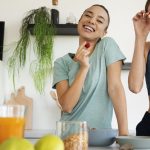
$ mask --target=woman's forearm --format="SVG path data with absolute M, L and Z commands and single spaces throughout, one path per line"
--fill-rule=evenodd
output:
M 132 92 L 137 93 L 140 91 L 143 85 L 143 83 L 145 72 L 145 59 L 144 55 L 145 41 L 147 39 L 140 37 L 142 38 L 137 37 L 139 38 L 136 37 L 135 42 L 134 52 L 132 60 L 131 69 L 129 73 L 129 77 L 128 80 L 129 84 L 129 88 Z
M 76 76 L 75 79 L 71 85 L 65 93 L 61 96 L 59 100 L 62 107 L 63 111 L 70 113 L 77 103 L 80 97 L 82 90 L 84 86 L 84 82 L 89 68 L 83 68 L 81 67 Z
M 115 89 L 112 89 L 109 93 L 111 94 L 109 94 L 112 100 L 113 105 L 117 120 L 118 124 L 119 135 L 128 135 L 128 127 L 127 112 L 127 106 L 126 102 L 125 93 L 123 87 L 121 83 L 121 80 L 119 84 L 119 81 L 114 88 Z

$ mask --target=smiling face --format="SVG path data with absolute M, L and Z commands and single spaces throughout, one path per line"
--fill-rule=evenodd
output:
M 84 11 L 84 12 L 79 21 L 78 26 L 78 32 L 80 36 L 80 38 L 85 38 L 83 39 L 93 41 L 97 41 L 101 38 L 107 33 L 107 29 L 109 22 L 109 17 L 105 9 L 101 7 L 96 5 L 97 6 L 92 6 Z

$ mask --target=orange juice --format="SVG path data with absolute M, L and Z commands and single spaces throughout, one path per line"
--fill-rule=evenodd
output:
M 2 143 L 2 142 L 10 137 L 23 137 L 24 133 L 24 131 L 25 119 L 22 117 L 0 117 L 0 143 Z

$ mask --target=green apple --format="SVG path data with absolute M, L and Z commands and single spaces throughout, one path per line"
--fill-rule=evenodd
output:
M 34 147 L 32 143 L 26 139 L 14 137 L 12 137 L 8 139 L 3 142 L 0 146 L 0 150 L 34 150 Z
M 35 144 L 35 150 L 64 150 L 64 144 L 60 137 L 57 136 L 52 134 L 48 134 L 44 136 L 38 140 Z

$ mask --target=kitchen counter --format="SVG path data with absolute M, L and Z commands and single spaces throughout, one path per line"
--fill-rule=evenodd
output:
M 106 147 L 89 147 L 89 149 L 87 150 L 119 150 L 119 145 L 117 144 L 113 144 L 112 146 Z M 29 140 L 33 143 L 34 143 L 39 139 L 33 139 L 29 138 L 31 139 L 28 138 L 28 140 Z
M 89 147 L 89 150 L 119 150 L 119 145 L 114 144 L 113 146 L 107 147 Z
M 29 140 L 33 143 L 34 143 L 40 138 L 45 135 L 49 133 L 54 134 L 55 134 L 55 130 L 25 130 L 24 137 Z M 114 144 L 108 147 L 89 147 L 89 149 L 87 150 L 119 150 L 119 145 L 115 143 Z M 132 135 L 135 135 L 135 131 L 130 131 L 131 136 Z M 140 150 L 150 150 L 150 149 L 137 149 Z M 134 150 L 136 150 L 135 148 Z
M 51 134 L 55 134 L 55 131 L 53 130 L 25 130 L 25 132 L 24 137 L 28 139 L 33 143 L 35 143 L 38 139 L 46 134 L 51 133 Z M 119 145 L 117 144 L 113 144 L 112 146 L 106 147 L 89 147 L 89 150 L 119 150 Z
M 52 133 L 50 134 L 55 134 L 55 130 L 53 129 L 49 129 L 51 130 L 25 130 L 24 136 L 26 137 L 24 138 L 34 138 L 32 139 L 36 138 L 39 138 L 45 135 L 45 134 Z M 132 130 L 128 133 L 130 133 L 130 135 L 135 135 L 135 131 Z

